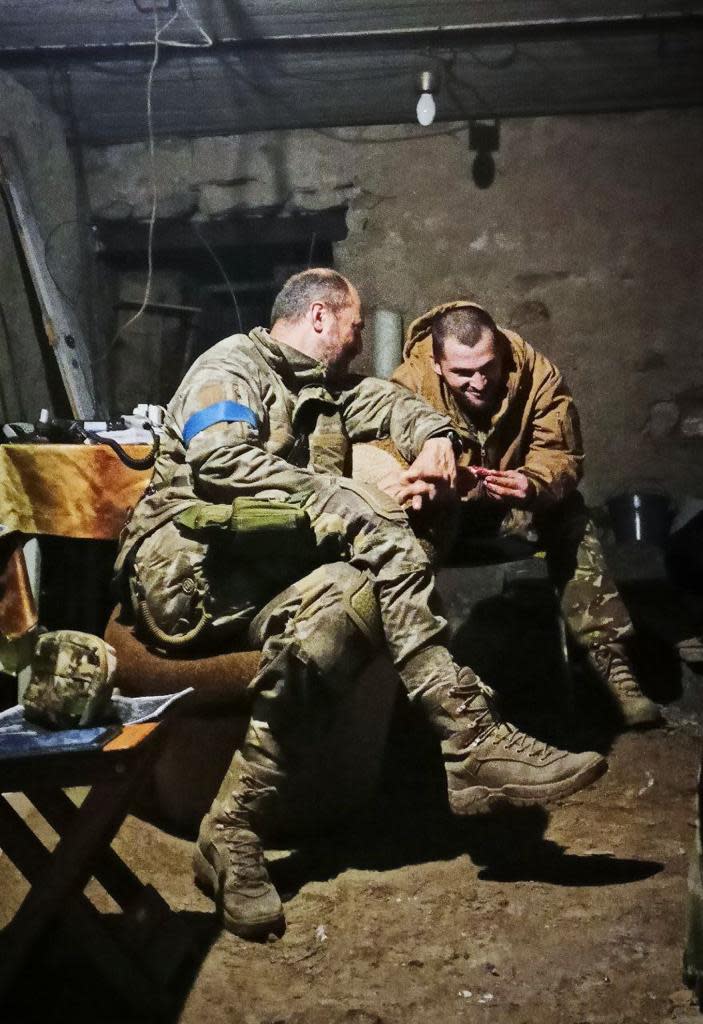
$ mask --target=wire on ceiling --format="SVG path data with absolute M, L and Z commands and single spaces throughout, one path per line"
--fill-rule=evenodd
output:
M 194 49 L 208 48 L 213 45 L 213 40 L 200 23 L 196 21 L 184 0 L 177 0 L 175 11 L 163 26 L 159 27 L 158 9 L 155 2 L 152 7 L 154 30 L 153 44 L 154 50 L 147 79 L 146 104 L 149 161 L 151 177 L 151 207 L 149 219 L 147 249 L 147 279 L 143 299 L 139 309 L 119 328 L 114 337 L 110 349 L 126 329 L 133 325 L 144 313 L 149 303 L 153 278 L 153 243 L 158 204 L 158 192 L 156 171 L 155 142 L 153 119 L 153 83 L 159 60 L 160 46 Z M 200 42 L 193 42 L 164 38 L 164 34 L 174 23 L 182 12 L 198 31 L 202 38 Z

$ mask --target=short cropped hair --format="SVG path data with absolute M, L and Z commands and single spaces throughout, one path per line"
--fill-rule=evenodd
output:
M 500 334 L 491 316 L 484 310 L 478 307 L 462 307 L 455 309 L 448 310 L 433 319 L 431 329 L 434 355 L 437 359 L 443 354 L 446 341 L 449 337 L 455 338 L 459 343 L 472 347 L 478 344 L 484 331 L 489 330 L 497 341 Z
M 279 320 L 295 321 L 304 317 L 312 302 L 324 302 L 336 313 L 349 303 L 351 293 L 349 283 L 339 272 L 326 268 L 314 268 L 303 271 L 292 276 L 287 280 L 274 300 L 271 315 L 271 323 L 275 324 Z

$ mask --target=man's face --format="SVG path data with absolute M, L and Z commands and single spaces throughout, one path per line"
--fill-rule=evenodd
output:
M 358 292 L 351 286 L 348 303 L 336 311 L 327 306 L 324 332 L 320 339 L 321 359 L 327 366 L 330 374 L 339 376 L 347 372 L 350 364 L 362 351 L 362 332 L 364 324 Z
M 492 331 L 484 329 L 477 344 L 471 347 L 450 336 L 446 340 L 441 357 L 434 362 L 435 373 L 442 377 L 459 404 L 469 413 L 485 414 L 492 412 L 497 403 L 503 383 L 503 361 L 501 352 Z

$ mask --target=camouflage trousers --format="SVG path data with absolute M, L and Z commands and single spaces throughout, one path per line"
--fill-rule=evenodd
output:
M 456 666 L 443 643 L 446 621 L 437 611 L 433 569 L 398 505 L 379 491 L 342 481 L 317 493 L 307 510 L 317 535 L 342 537 L 341 557 L 291 581 L 276 578 L 275 566 L 237 564 L 228 554 L 226 533 L 210 544 L 171 521 L 143 541 L 134 560 L 131 591 L 140 625 L 168 650 L 170 636 L 177 644 L 203 641 L 221 648 L 245 642 L 263 650 L 259 670 L 250 685 L 253 699 L 249 726 L 241 750 L 236 754 L 213 807 L 223 805 L 234 792 L 257 791 L 250 809 L 252 821 L 260 831 L 277 832 L 293 807 L 308 806 L 326 774 L 318 759 L 340 709 L 340 698 L 354 687 L 365 663 L 381 648 L 391 657 L 411 699 L 436 705 L 456 681 Z
M 146 632 L 168 649 L 204 642 L 219 648 L 239 642 L 249 633 L 249 642 L 263 647 L 262 668 L 252 686 L 258 691 L 276 691 L 274 677 L 290 674 L 290 658 L 294 655 L 302 662 L 316 666 L 316 674 L 339 685 L 358 671 L 358 657 L 382 645 L 397 666 L 411 695 L 420 697 L 455 667 L 442 643 L 447 621 L 439 613 L 431 563 L 410 529 L 406 513 L 381 491 L 343 479 L 319 491 L 307 508 L 315 533 L 322 537 L 334 534 L 341 540 L 339 560 L 319 567 L 300 579 L 280 578 L 274 565 L 236 562 L 229 551 L 227 534 L 205 538 L 170 521 L 142 541 L 134 560 L 130 588 L 138 620 Z M 423 652 L 423 671 L 412 672 L 417 653 Z M 437 652 L 430 660 L 437 670 L 427 672 L 427 649 Z
M 559 594 L 562 614 L 572 637 L 578 646 L 586 648 L 599 644 L 620 641 L 632 636 L 634 629 L 628 612 L 607 567 L 604 552 L 593 523 L 580 493 L 574 492 L 567 498 L 533 517 L 532 522 L 540 547 L 544 550 L 550 577 Z M 472 531 L 471 513 L 469 508 L 461 527 L 465 531 Z M 501 532 L 509 535 L 511 531 L 509 517 L 501 528 Z M 484 521 L 476 525 L 478 534 L 487 528 Z

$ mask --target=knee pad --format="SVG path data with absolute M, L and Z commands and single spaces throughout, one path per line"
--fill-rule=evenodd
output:
M 354 589 L 346 590 L 343 595 L 346 612 L 365 638 L 369 641 L 373 648 L 377 648 L 382 642 L 384 637 L 379 605 L 377 600 L 373 583 L 369 577 L 364 577 L 359 585 Z
M 383 640 L 383 631 L 373 583 L 371 579 L 346 563 L 334 563 L 323 567 L 314 574 L 317 594 L 314 601 L 294 616 L 289 625 L 290 632 L 304 655 L 322 675 L 339 677 L 340 681 L 355 675 L 372 651 L 380 646 Z

